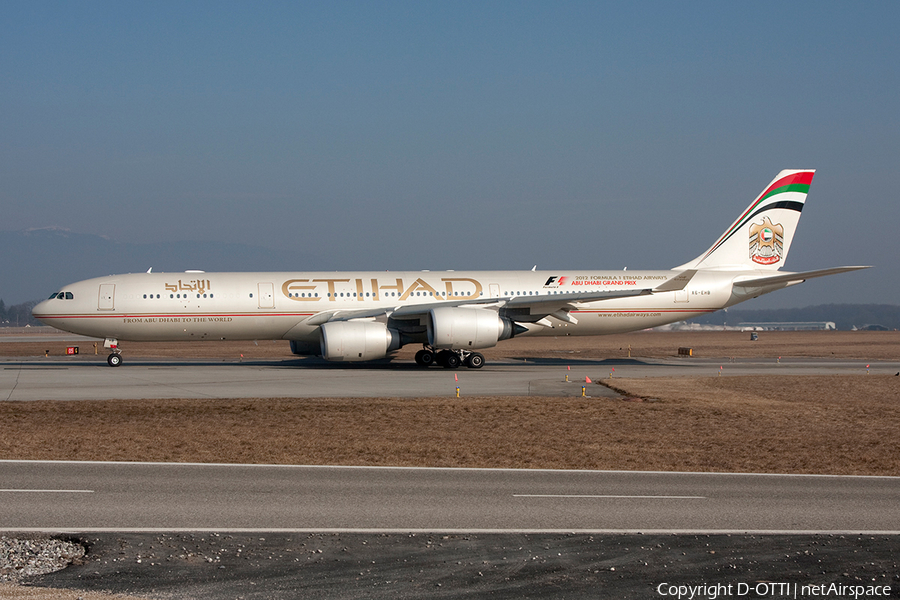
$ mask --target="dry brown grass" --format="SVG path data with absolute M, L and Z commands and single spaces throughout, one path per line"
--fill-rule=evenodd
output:
M 900 446 L 897 442 L 900 377 L 863 375 L 838 377 L 755 377 L 619 379 L 614 382 L 627 396 L 660 399 L 652 402 L 601 399 L 510 397 L 506 398 L 163 400 L 0 403 L 0 459 L 134 460 L 143 461 L 419 466 L 712 471 L 900 475 Z
M 647 331 L 616 335 L 583 337 L 527 337 L 508 340 L 483 351 L 488 360 L 507 358 L 569 357 L 576 359 L 626 358 L 630 349 L 632 357 L 661 358 L 677 356 L 678 347 L 692 347 L 697 357 L 773 358 L 778 357 L 834 357 L 875 360 L 900 360 L 900 332 L 809 331 L 805 332 L 761 332 L 759 341 L 749 342 L 749 333 L 732 331 L 664 332 Z M 125 357 L 198 358 L 238 358 L 242 355 L 249 359 L 292 358 L 287 341 L 221 341 L 165 343 L 161 342 L 122 342 Z M 81 357 L 94 354 L 93 343 L 46 341 L 16 342 L 16 336 L 0 335 L 0 356 L 43 356 L 45 349 L 53 357 L 64 356 L 67 345 L 79 345 Z M 410 344 L 396 355 L 397 360 L 411 361 L 419 346 Z M 103 358 L 108 352 L 100 345 L 96 352 Z
M 0 583 L 0 600 L 139 600 L 136 596 L 113 594 L 100 592 L 19 586 L 11 583 Z
M 899 423 L 900 377 L 862 376 L 675 378 L 617 379 L 614 383 L 627 397 L 659 400 L 640 402 L 602 399 L 505 397 L 501 398 L 169 400 L 0 403 L 0 458 L 203 462 L 716 471 L 899 475 L 900 445 L 894 442 Z M 633 334 L 587 338 L 524 338 L 507 341 L 485 352 L 488 359 L 554 357 L 590 359 L 626 357 L 662 357 L 674 356 L 680 346 L 693 347 L 696 357 L 835 357 L 871 360 L 900 360 L 900 332 L 765 332 L 757 343 L 741 332 L 642 332 Z M 169 344 L 125 343 L 126 356 L 289 358 L 286 342 L 201 342 Z M 65 342 L 0 342 L 0 355 L 63 354 Z M 410 360 L 415 348 L 406 348 L 397 359 Z M 93 349 L 81 344 L 82 358 Z

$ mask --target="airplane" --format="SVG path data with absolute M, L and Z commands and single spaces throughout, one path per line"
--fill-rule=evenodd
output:
M 782 170 L 705 253 L 670 270 L 630 271 L 554 270 L 550 271 L 280 272 L 207 273 L 202 271 L 124 274 L 91 279 L 67 285 L 33 308 L 35 318 L 63 331 L 104 339 L 110 367 L 123 364 L 119 341 L 287 340 L 294 355 L 318 355 L 329 361 L 368 361 L 386 358 L 406 344 L 423 344 L 414 357 L 417 365 L 480 368 L 486 360 L 479 350 L 495 346 L 500 341 L 526 335 L 598 335 L 642 330 L 710 313 L 813 278 L 867 268 L 863 266 L 847 266 L 795 273 L 782 271 L 815 170 Z

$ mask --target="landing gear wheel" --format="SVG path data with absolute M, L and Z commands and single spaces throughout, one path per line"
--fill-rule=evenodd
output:
M 428 350 L 423 349 L 417 352 L 415 356 L 415 362 L 420 366 L 424 367 L 428 367 L 435 363 L 435 357 L 434 353 Z
M 478 352 L 470 354 L 465 360 L 465 364 L 468 368 L 479 369 L 484 365 L 485 361 L 484 356 Z
M 121 354 L 113 353 L 108 356 L 107 361 L 109 366 L 113 367 L 117 367 L 121 365 L 122 361 Z
M 457 369 L 461 364 L 461 360 L 459 356 L 455 353 L 449 353 L 444 360 L 444 364 L 445 368 L 453 369 Z
M 447 367 L 447 360 L 449 356 L 453 356 L 455 354 L 448 350 L 440 350 L 435 356 L 435 363 L 441 366 Z

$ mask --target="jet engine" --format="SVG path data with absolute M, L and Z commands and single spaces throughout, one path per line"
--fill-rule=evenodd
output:
M 321 351 L 320 343 L 316 342 L 312 342 L 295 340 L 291 340 L 290 343 L 291 352 L 296 355 L 309 356 L 319 356 Z
M 368 321 L 337 321 L 323 324 L 320 329 L 320 342 L 321 354 L 326 360 L 337 361 L 364 361 L 384 358 L 388 352 L 398 349 L 400 345 L 400 337 L 398 332 L 390 329 L 383 323 Z
M 498 313 L 493 310 L 474 308 L 441 307 L 430 310 L 427 333 L 429 344 L 435 348 L 448 349 L 477 349 L 495 346 L 498 341 L 510 338 L 526 329 L 505 318 L 499 317 Z

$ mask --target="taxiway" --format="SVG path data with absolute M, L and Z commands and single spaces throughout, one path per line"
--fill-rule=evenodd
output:
M 224 465 L 191 464 L 0 461 L 0 500 L 4 507 L 0 530 L 64 532 L 133 531 L 427 532 L 528 533 L 576 532 L 619 533 L 900 533 L 900 512 L 895 501 L 900 493 L 900 478 L 645 472 Z
M 425 397 L 454 395 L 458 386 L 464 396 L 581 396 L 586 376 L 593 381 L 625 377 L 774 375 L 842 375 L 891 374 L 900 371 L 900 362 L 867 363 L 859 360 L 799 359 L 772 360 L 740 359 L 730 362 L 713 359 L 620 359 L 599 361 L 554 359 L 502 360 L 478 369 L 449 370 L 438 367 L 423 369 L 411 363 L 396 362 L 352 364 L 327 362 L 316 359 L 257 360 L 244 362 L 232 360 L 140 359 L 130 360 L 118 368 L 108 367 L 103 359 L 94 357 L 40 358 L 6 359 L 0 362 L 0 400 L 22 401 L 39 400 L 202 398 L 360 397 Z M 586 385 L 587 396 L 615 395 L 602 386 Z

